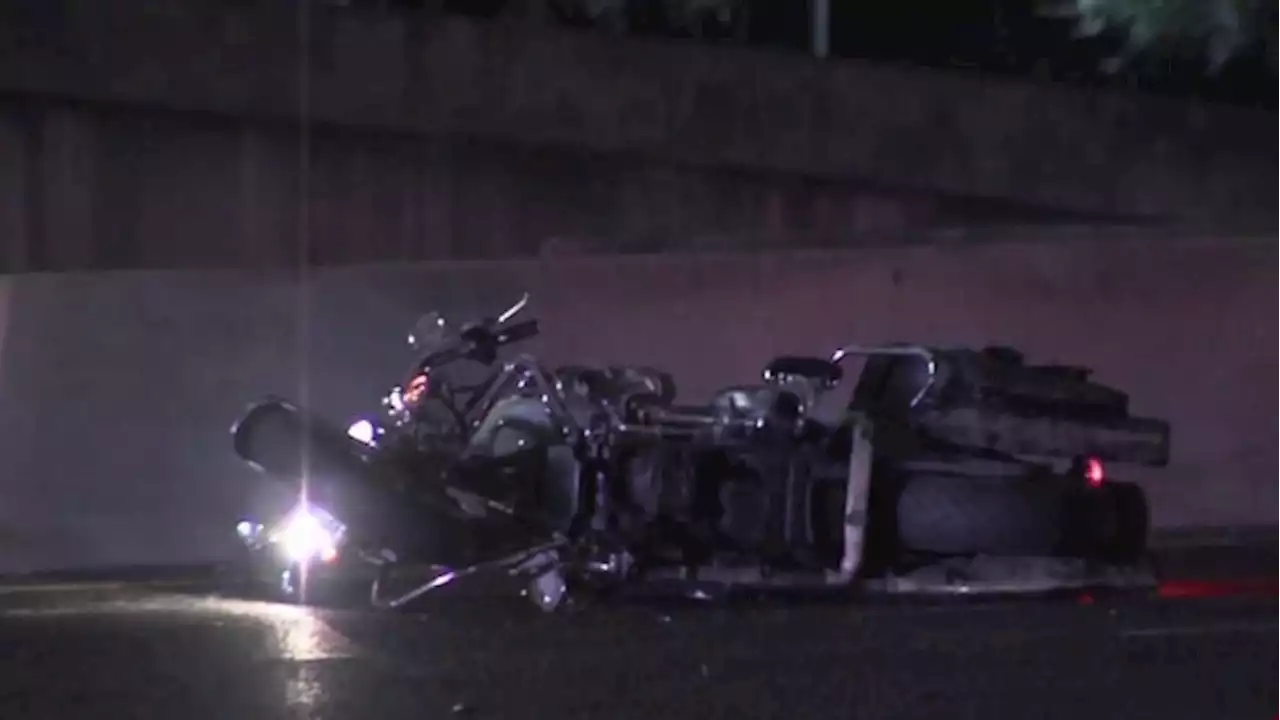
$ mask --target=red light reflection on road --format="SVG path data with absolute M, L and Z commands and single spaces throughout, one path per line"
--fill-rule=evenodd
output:
M 1280 593 L 1280 582 L 1274 578 L 1269 579 L 1237 580 L 1173 580 L 1160 583 L 1157 593 L 1160 598 L 1204 598 L 1238 596 L 1275 596 Z

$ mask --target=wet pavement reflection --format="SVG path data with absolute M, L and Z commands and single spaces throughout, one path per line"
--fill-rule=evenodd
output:
M 448 598 L 413 613 L 382 614 L 328 610 L 147 589 L 114 587 L 0 592 L 0 718 L 46 720 L 69 718 L 218 718 L 331 718 L 342 720 L 417 718 L 761 718 L 939 717 L 1134 718 L 1268 717 L 1276 711 L 1276 597 L 1169 601 L 926 604 L 888 605 L 629 607 L 598 609 L 573 617 L 545 616 L 519 602 L 473 597 Z

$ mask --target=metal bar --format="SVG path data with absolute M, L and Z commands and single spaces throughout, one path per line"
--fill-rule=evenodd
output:
M 923 358 L 926 362 L 929 377 L 928 381 L 912 400 L 909 406 L 914 408 L 933 386 L 936 380 L 937 370 L 937 363 L 933 351 L 926 347 L 914 345 L 864 346 L 857 345 L 847 345 L 836 350 L 829 359 L 833 363 L 840 364 L 847 358 L 851 356 L 868 356 L 881 355 L 904 356 L 914 356 Z
M 826 58 L 829 54 L 830 26 L 830 0 L 810 0 L 811 20 L 811 49 L 814 56 L 818 58 Z
M 847 480 L 844 520 L 844 546 L 840 566 L 840 577 L 846 582 L 852 582 L 859 572 L 863 560 L 869 501 L 872 465 L 874 451 L 871 439 L 871 429 L 864 418 L 860 418 L 853 423 Z
M 565 539 L 557 539 L 491 561 L 487 561 L 456 570 L 447 571 L 401 595 L 389 600 L 382 599 L 380 587 L 381 577 L 373 583 L 370 593 L 370 601 L 373 606 L 380 609 L 393 609 L 398 608 L 428 593 L 454 583 L 458 580 L 492 570 L 502 570 L 528 560 L 542 553 L 558 549 L 566 543 Z

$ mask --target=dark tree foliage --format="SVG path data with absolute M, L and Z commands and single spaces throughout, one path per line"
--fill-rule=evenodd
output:
M 829 44 L 831 56 L 969 70 L 1096 86 L 1113 86 L 1179 96 L 1191 96 L 1271 108 L 1278 104 L 1275 55 L 1277 0 L 934 0 L 930 2 L 868 2 L 864 0 L 830 0 Z M 479 17 L 557 24 L 620 35 L 693 39 L 807 52 L 812 38 L 811 0 L 323 0 L 348 5 L 414 6 Z
M 1190 59 L 1211 72 L 1218 72 L 1233 60 L 1249 54 L 1263 55 L 1274 72 L 1276 59 L 1276 2 L 1265 0 L 1054 0 L 1045 4 L 1042 9 L 1048 15 L 1073 19 L 1081 36 L 1094 37 L 1111 31 L 1123 37 L 1123 44 L 1109 61 L 1111 67 L 1118 68 L 1138 60 L 1161 61 L 1173 58 Z

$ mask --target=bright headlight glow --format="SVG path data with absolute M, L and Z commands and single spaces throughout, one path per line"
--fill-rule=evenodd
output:
M 257 546 L 262 538 L 262 534 L 264 530 L 263 525 L 247 519 L 237 523 L 236 528 L 237 535 L 243 543 L 251 547 Z
M 376 432 L 374 425 L 368 420 L 362 419 L 356 421 L 349 426 L 347 433 L 349 437 L 363 444 L 372 446 L 374 443 Z
M 278 533 L 276 541 L 288 559 L 296 563 L 307 563 L 317 559 L 328 562 L 337 556 L 337 539 L 333 532 L 325 528 L 321 521 L 303 506 L 292 514 L 290 518 Z

